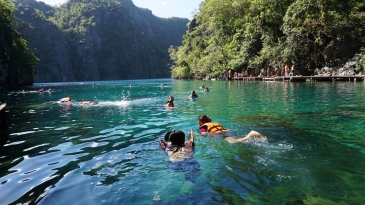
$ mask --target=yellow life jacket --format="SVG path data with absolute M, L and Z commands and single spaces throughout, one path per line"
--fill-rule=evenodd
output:
M 214 133 L 220 131 L 221 131 L 225 132 L 226 130 L 225 128 L 218 123 L 212 122 L 208 122 L 210 123 L 206 123 L 201 126 L 201 127 L 205 127 L 206 125 L 207 129 L 207 132 Z

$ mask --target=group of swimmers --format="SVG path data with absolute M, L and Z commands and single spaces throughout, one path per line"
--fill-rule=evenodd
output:
M 194 135 L 192 129 L 189 135 L 189 141 L 185 143 L 185 133 L 180 130 L 175 130 L 166 133 L 164 137 L 164 142 L 159 136 L 159 142 L 162 149 L 166 151 L 170 159 L 170 161 L 175 162 L 183 161 L 188 159 L 192 159 L 191 153 L 194 146 Z M 224 136 L 224 139 L 230 143 L 235 143 L 244 142 L 252 138 L 261 138 L 263 137 L 260 133 L 252 130 L 249 134 L 242 138 L 229 137 L 225 135 L 230 131 L 217 122 L 213 122 L 207 115 L 199 115 L 198 122 L 201 135 L 210 134 L 216 135 L 220 135 Z M 174 107 L 174 97 L 169 95 L 165 105 L 168 107 Z M 199 97 L 194 90 L 190 94 L 189 99 L 195 99 Z M 206 92 L 211 91 L 203 83 L 200 88 Z
M 165 101 L 165 106 L 168 107 L 174 107 L 174 97 L 172 96 L 168 96 L 168 98 L 166 102 Z M 198 98 L 198 96 L 195 91 L 194 89 L 190 94 L 189 97 L 189 99 L 194 99 Z M 204 84 L 201 84 L 203 85 L 199 88 L 204 89 L 204 92 L 209 92 L 210 90 L 209 88 L 204 86 Z
M 79 103 L 82 105 L 94 105 L 99 104 L 95 101 L 91 101 L 93 100 L 85 101 L 83 100 Z M 69 97 L 64 97 L 66 98 L 62 98 L 59 102 L 60 103 L 68 103 L 72 101 L 73 100 Z
M 193 90 L 190 95 L 189 97 L 190 99 L 194 99 L 198 98 L 198 96 L 195 91 L 196 90 Z M 206 87 L 203 83 L 202 86 L 199 88 L 203 89 L 204 92 L 209 92 L 210 91 L 209 87 Z
M 45 91 L 44 88 L 42 88 L 37 92 L 43 93 Z M 47 90 L 49 93 L 53 91 L 50 89 Z
M 203 83 L 200 88 L 201 90 L 202 88 L 204 92 L 209 92 L 210 91 L 209 87 L 206 87 Z
M 185 133 L 180 130 L 175 130 L 166 133 L 164 137 L 164 142 L 159 136 L 159 141 L 161 148 L 167 152 L 171 162 L 176 162 L 183 161 L 188 159 L 192 159 L 191 153 L 194 146 L 194 134 L 192 130 L 189 134 L 189 141 L 185 143 Z M 230 131 L 228 129 L 224 128 L 221 124 L 217 122 L 213 122 L 207 115 L 200 115 L 198 118 L 199 129 L 201 135 L 220 135 L 224 137 L 227 142 L 232 143 L 236 143 L 245 142 L 252 138 L 263 138 L 262 134 L 256 131 L 252 131 L 246 136 L 242 138 L 236 138 L 224 136 Z

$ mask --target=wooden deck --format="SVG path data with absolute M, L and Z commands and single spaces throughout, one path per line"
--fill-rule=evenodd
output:
M 361 81 L 359 82 L 364 81 L 364 76 L 280 76 L 276 77 L 234 77 L 233 80 L 255 81 L 280 81 L 299 82 L 319 82 L 344 81 L 356 81 L 354 82 Z

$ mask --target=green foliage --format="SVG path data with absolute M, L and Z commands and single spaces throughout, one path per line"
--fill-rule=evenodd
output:
M 38 61 L 38 58 L 31 52 L 29 50 L 27 41 L 23 38 L 19 36 L 13 39 L 13 43 L 12 50 L 10 57 L 11 61 L 9 66 L 15 71 L 19 71 L 19 76 L 18 81 L 15 85 L 30 85 L 34 83 L 34 80 L 36 76 L 37 72 L 35 69 L 35 66 Z
M 0 70 L 6 72 L 1 72 L 0 75 L 1 79 L 0 84 L 3 85 L 9 85 L 13 86 L 20 85 L 31 85 L 34 81 L 36 73 L 35 66 L 38 60 L 38 59 L 29 49 L 27 40 L 23 36 L 19 34 L 17 27 L 20 28 L 24 26 L 18 23 L 13 14 L 15 7 L 13 3 L 7 0 L 0 0 L 0 37 L 1 35 L 0 44 L 0 59 L 2 63 L 0 66 Z M 6 73 L 6 76 L 1 76 L 5 73 Z
M 175 58 L 170 58 L 175 66 L 184 61 L 184 76 L 175 75 L 172 77 L 182 77 L 189 76 L 185 73 L 190 70 L 190 76 L 197 73 L 208 75 L 217 75 L 230 69 L 240 72 L 247 68 L 260 68 L 270 66 L 277 66 L 281 68 L 286 64 L 290 65 L 294 64 L 299 72 L 304 72 L 321 64 L 343 58 L 351 58 L 365 43 L 364 30 L 365 20 L 364 16 L 365 5 L 364 1 L 356 0 L 345 1 L 335 0 L 284 0 L 280 1 L 274 0 L 205 0 L 200 6 L 200 12 L 196 14 L 188 32 L 184 36 L 183 45 L 177 49 Z M 174 70 L 181 66 L 170 67 Z
M 0 0 L 0 18 L 1 26 L 6 26 L 10 27 L 13 25 L 11 25 L 14 19 L 14 17 L 15 16 L 11 15 L 15 8 L 13 3 L 11 1 L 7 0 Z

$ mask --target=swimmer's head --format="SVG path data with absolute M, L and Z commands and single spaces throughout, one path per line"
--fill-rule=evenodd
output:
M 172 145 L 183 146 L 185 142 L 185 133 L 179 130 L 173 130 L 175 131 L 171 131 L 166 133 L 164 139 L 165 137 L 165 141 L 170 141 Z
M 203 123 L 202 124 L 206 123 L 211 122 L 211 120 L 208 116 L 204 115 L 200 115 L 198 119 L 199 123 Z

